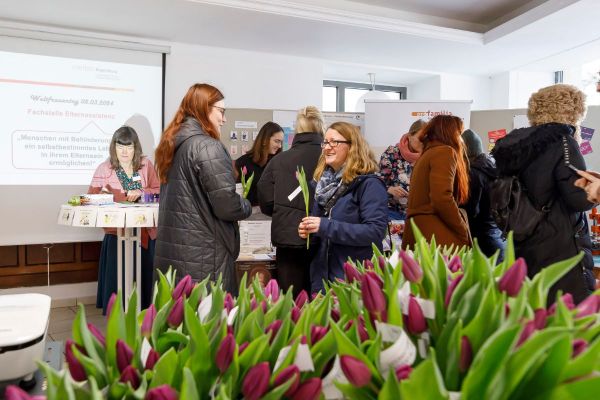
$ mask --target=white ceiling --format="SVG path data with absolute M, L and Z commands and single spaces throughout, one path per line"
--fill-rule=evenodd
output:
M 410 84 L 438 73 L 473 74 L 487 76 L 514 69 L 543 70 L 556 70 L 581 61 L 588 61 L 600 56 L 600 0 L 535 0 L 531 1 L 503 0 L 366 0 L 362 1 L 332 0 L 325 1 L 309 0 L 278 1 L 272 0 L 109 0 L 99 1 L 65 0 L 2 0 L 0 4 L 0 26 L 34 24 L 54 28 L 62 28 L 172 42 L 180 42 L 291 55 L 325 60 L 324 79 L 343 79 L 368 82 L 367 72 L 375 72 L 378 84 Z

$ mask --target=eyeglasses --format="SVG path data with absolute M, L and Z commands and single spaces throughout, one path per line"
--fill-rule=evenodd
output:
M 350 141 L 342 140 L 332 140 L 330 141 L 324 141 L 321 143 L 321 147 L 324 149 L 328 144 L 331 148 L 335 148 L 338 147 L 339 144 L 344 143 L 348 144 L 352 143 Z
M 221 112 L 222 116 L 225 116 L 226 109 L 222 107 L 212 105 L 214 106 L 211 106 L 217 109 Z
M 116 147 L 116 150 L 123 151 L 121 150 L 134 151 L 134 147 L 135 148 L 133 144 L 127 145 L 125 145 L 117 143 L 115 147 Z

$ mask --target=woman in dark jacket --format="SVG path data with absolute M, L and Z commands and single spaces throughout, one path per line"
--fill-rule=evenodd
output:
M 296 177 L 297 168 L 303 167 L 307 176 L 312 176 L 320 154 L 324 128 L 322 113 L 315 106 L 307 106 L 298 112 L 295 129 L 296 133 L 291 148 L 273 158 L 266 167 L 258 184 L 258 194 L 261 210 L 264 214 L 272 216 L 271 235 L 271 241 L 276 248 L 277 280 L 284 291 L 293 285 L 293 292 L 295 296 L 302 290 L 309 290 L 310 286 L 309 273 L 309 267 L 313 254 L 313 248 L 306 250 L 306 242 L 298 238 L 297 227 L 302 218 L 306 216 L 304 199 L 300 192 L 295 191 L 299 186 Z M 309 188 L 311 199 L 314 194 L 313 189 Z
M 532 127 L 515 130 L 498 142 L 492 152 L 501 175 L 518 177 L 527 191 L 532 204 L 539 209 L 545 207 L 550 209 L 529 238 L 515 244 L 516 256 L 525 258 L 528 268 L 528 274 L 531 278 L 542 269 L 554 263 L 574 256 L 582 250 L 585 254 L 584 259 L 553 286 L 549 294 L 549 302 L 554 302 L 558 290 L 571 293 L 577 303 L 589 295 L 591 282 L 587 282 L 585 268 L 592 269 L 591 244 L 584 212 L 594 206 L 586 198 L 585 191 L 573 185 L 579 176 L 568 167 L 569 163 L 578 169 L 585 170 L 585 162 L 580 152 L 577 141 L 579 126 L 585 115 L 585 95 L 573 86 L 561 84 L 544 88 L 533 94 L 529 100 L 528 117 Z
M 210 276 L 212 280 L 222 275 L 225 289 L 235 294 L 237 290 L 234 263 L 239 253 L 239 233 L 237 221 L 247 218 L 251 213 L 251 204 L 236 193 L 231 159 L 223 144 L 219 140 L 221 127 L 225 121 L 224 97 L 218 89 L 206 84 L 195 84 L 188 90 L 174 118 L 164 132 L 156 150 L 155 161 L 161 184 L 158 229 L 155 254 L 155 266 L 165 272 L 171 265 L 177 269 L 179 278 L 189 273 L 196 282 Z
M 322 155 L 313 177 L 317 182 L 312 216 L 303 218 L 298 227 L 298 235 L 305 240 L 307 234 L 315 234 L 317 241 L 311 245 L 317 246 L 317 253 L 310 266 L 311 292 L 316 293 L 324 290 L 323 281 L 331 281 L 344 278 L 343 264 L 348 258 L 361 261 L 373 257 L 372 244 L 380 246 L 385 235 L 387 223 L 387 197 L 385 185 L 375 174 L 377 165 L 372 152 L 357 127 L 346 122 L 338 122 L 331 125 L 325 136 Z
M 241 174 L 245 170 L 246 181 L 253 175 L 251 187 L 246 198 L 251 202 L 252 206 L 258 206 L 257 186 L 266 165 L 270 161 L 274 155 L 279 154 L 281 151 L 284 135 L 283 130 L 277 123 L 269 121 L 262 126 L 251 149 L 245 154 L 234 161 L 234 171 L 237 184 L 241 182 Z
M 498 263 L 504 260 L 504 254 L 505 244 L 502 238 L 502 234 L 491 214 L 490 207 L 490 183 L 499 176 L 496 168 L 494 159 L 483 152 L 483 147 L 480 137 L 469 128 L 462 133 L 462 138 L 466 148 L 466 152 L 469 159 L 469 199 L 464 207 L 467 212 L 469 226 L 473 239 L 477 239 L 480 248 L 486 256 L 490 257 L 499 250 Z

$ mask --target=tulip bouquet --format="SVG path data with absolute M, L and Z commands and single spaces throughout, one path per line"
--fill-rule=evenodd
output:
M 254 176 L 254 172 L 252 173 L 248 179 L 246 179 L 247 171 L 248 173 L 246 166 L 245 166 L 241 168 L 241 173 L 240 177 L 242 186 L 242 196 L 243 198 L 247 198 L 249 192 L 253 181 Z
M 418 239 L 414 252 L 396 252 L 388 259 L 375 249 L 373 259 L 345 263 L 346 280 L 328 283 L 324 292 L 310 297 L 303 291 L 294 299 L 291 290 L 283 293 L 273 279 L 263 289 L 255 278 L 248 287 L 244 276 L 237 299 L 222 290 L 220 282 L 194 282 L 188 275 L 177 282 L 174 270 L 159 275 L 152 306 L 136 315 L 136 293 L 131 296 L 127 313 L 115 298 L 109 305 L 106 337 L 87 321 L 82 306 L 73 324 L 73 338 L 67 342 L 65 350 L 67 369 L 58 372 L 41 363 L 48 380 L 47 399 L 127 398 L 136 399 L 340 399 L 344 398 L 361 399 L 570 399 L 589 398 L 600 386 L 600 293 L 596 293 L 576 306 L 569 295 L 560 296 L 550 308 L 545 307 L 548 288 L 578 262 L 580 256 L 549 266 L 532 279 L 527 278 L 525 262 L 515 258 L 513 247 L 509 244 L 505 260 L 496 267 L 496 257 L 486 258 L 476 246 L 472 249 L 439 248 L 433 243 L 426 243 L 415 228 Z

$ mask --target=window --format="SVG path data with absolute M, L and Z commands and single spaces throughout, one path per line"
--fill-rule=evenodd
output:
M 323 88 L 323 92 L 322 111 L 336 112 L 337 96 L 337 87 L 325 86 Z
M 365 93 L 371 89 L 371 85 L 367 84 L 335 81 L 323 81 L 323 111 L 351 112 L 355 112 L 357 100 Z M 406 98 L 406 87 L 400 87 L 376 85 L 375 89 L 383 92 L 387 94 L 390 100 L 398 100 Z

